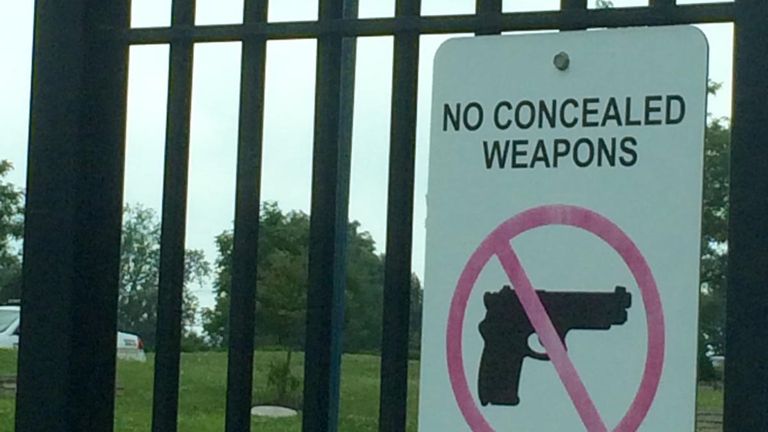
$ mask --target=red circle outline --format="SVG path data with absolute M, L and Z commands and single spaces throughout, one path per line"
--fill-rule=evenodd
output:
M 663 369 L 665 346 L 664 316 L 659 293 L 653 274 L 644 257 L 635 244 L 617 225 L 605 217 L 589 209 L 568 205 L 547 205 L 529 209 L 510 218 L 501 224 L 488 235 L 470 257 L 459 279 L 451 302 L 446 333 L 446 349 L 449 377 L 457 403 L 467 423 L 474 432 L 495 432 L 480 411 L 469 388 L 463 363 L 462 348 L 463 326 L 466 308 L 471 292 L 478 277 L 484 267 L 495 254 L 496 244 L 501 241 L 508 242 L 520 234 L 533 229 L 549 225 L 563 225 L 583 229 L 602 239 L 618 253 L 630 270 L 639 288 L 647 316 L 648 348 L 643 376 L 636 397 L 614 432 L 635 432 L 646 417 L 657 391 Z

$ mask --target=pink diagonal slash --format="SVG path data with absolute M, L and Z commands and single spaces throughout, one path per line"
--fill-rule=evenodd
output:
M 647 415 L 656 395 L 664 367 L 665 347 L 664 313 L 658 288 L 648 263 L 631 238 L 609 219 L 589 209 L 568 205 L 545 205 L 526 210 L 508 219 L 493 230 L 472 254 L 460 276 L 451 303 L 446 331 L 446 358 L 451 386 L 462 414 L 473 432 L 495 432 L 480 410 L 469 387 L 464 367 L 462 346 L 464 318 L 470 296 L 480 274 L 493 256 L 497 256 L 515 287 L 527 316 L 536 318 L 531 320 L 585 425 L 589 432 L 602 432 L 606 429 L 553 327 L 550 319 L 509 243 L 520 234 L 537 228 L 554 225 L 568 226 L 584 230 L 598 237 L 617 252 L 633 275 L 639 289 L 647 317 L 648 345 L 646 361 L 641 382 L 633 402 L 613 432 L 636 432 Z
M 495 252 L 508 277 L 511 282 L 524 310 L 537 334 L 566 389 L 588 432 L 607 432 L 606 427 L 578 373 L 567 353 L 563 343 L 557 333 L 548 314 L 525 272 L 517 256 L 508 242 L 495 242 Z

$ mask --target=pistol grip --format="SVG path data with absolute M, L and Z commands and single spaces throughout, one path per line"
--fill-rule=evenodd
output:
M 498 405 L 516 406 L 520 402 L 518 391 L 520 377 L 524 356 L 519 354 L 491 352 L 485 347 L 481 359 L 478 380 L 478 396 L 483 407 L 489 404 Z

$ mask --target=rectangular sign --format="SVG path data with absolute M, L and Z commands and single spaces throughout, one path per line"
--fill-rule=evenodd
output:
M 423 431 L 694 431 L 703 156 L 708 49 L 703 33 L 690 26 L 451 39 L 442 45 L 435 58 L 430 143 L 424 310 L 419 426 Z

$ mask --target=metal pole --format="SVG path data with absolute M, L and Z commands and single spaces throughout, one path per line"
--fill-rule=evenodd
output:
M 732 127 L 729 230 L 729 256 L 727 306 L 724 431 L 729 432 L 756 431 L 768 431 L 768 316 L 768 103 L 768 86 L 766 80 L 768 71 L 768 2 L 761 0 L 740 0 L 736 2 L 734 80 L 734 107 Z
M 500 19 L 502 11 L 502 0 L 476 0 L 476 15 L 478 19 L 478 25 L 475 34 L 479 36 L 482 35 L 496 35 L 500 34 Z
M 397 432 L 406 430 L 407 413 L 409 335 L 413 210 L 419 54 L 419 33 L 414 31 L 396 34 L 394 40 L 388 194 L 387 235 L 384 281 L 379 431 Z M 420 0 L 399 0 L 396 5 L 396 17 L 420 16 Z
M 254 348 L 256 291 L 260 210 L 260 195 L 266 52 L 266 39 L 261 36 L 247 37 L 243 42 L 242 51 L 237 177 L 233 244 L 229 326 L 229 350 L 227 374 L 227 400 L 225 430 L 229 432 L 250 431 L 251 414 Z M 244 23 L 267 22 L 267 0 L 249 0 L 245 2 Z
M 668 7 L 673 7 L 677 6 L 675 0 L 650 0 L 649 4 L 653 7 L 663 8 Z
M 348 204 L 351 152 L 352 115 L 354 95 L 355 40 L 335 34 L 318 36 L 312 188 L 308 274 L 307 313 L 303 427 L 305 432 L 335 432 L 338 428 L 339 400 L 345 289 L 346 285 L 346 251 L 348 231 Z M 326 21 L 357 16 L 358 0 L 321 0 L 319 6 L 319 20 Z
M 560 17 L 561 19 L 560 30 L 566 31 L 571 30 L 582 30 L 586 28 L 584 24 L 574 21 L 572 17 L 576 14 L 583 17 L 587 9 L 587 0 L 561 0 L 561 12 Z
M 180 363 L 181 328 L 184 272 L 189 147 L 191 94 L 192 90 L 193 44 L 188 38 L 171 42 L 165 153 L 158 296 L 155 365 L 152 428 L 153 432 L 172 432 L 177 430 Z M 172 26 L 189 26 L 195 23 L 195 0 L 173 0 Z
M 75 0 L 67 2 L 38 0 L 36 6 L 23 274 L 22 301 L 22 325 L 19 355 L 16 430 L 22 432 L 54 431 L 113 430 L 117 307 L 126 103 L 128 47 L 117 37 L 129 29 L 129 2 L 105 2 L 98 0 Z

